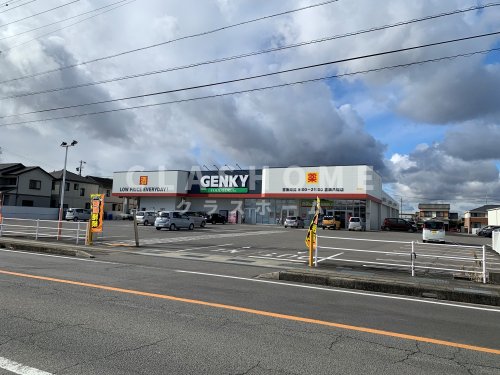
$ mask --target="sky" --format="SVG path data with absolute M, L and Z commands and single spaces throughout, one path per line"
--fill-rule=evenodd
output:
M 134 169 L 190 169 L 195 165 L 245 167 L 307 165 L 371 165 L 383 176 L 384 188 L 397 202 L 403 201 L 403 212 L 415 212 L 419 203 L 437 202 L 450 203 L 453 211 L 461 212 L 487 204 L 500 203 L 500 50 L 500 34 L 424 47 L 420 46 L 500 31 L 500 6 L 480 1 L 452 0 L 424 0 L 420 1 L 324 0 L 125 0 L 0 0 L 0 162 L 20 162 L 26 165 L 38 165 L 48 171 L 63 169 L 64 150 L 59 143 L 77 140 L 78 144 L 68 150 L 68 170 L 73 171 L 85 160 L 83 175 L 112 176 L 113 172 Z M 467 9 L 459 14 L 441 15 Z

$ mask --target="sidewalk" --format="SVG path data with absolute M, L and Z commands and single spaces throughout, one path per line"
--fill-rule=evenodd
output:
M 315 268 L 296 268 L 263 275 L 259 277 L 272 279 L 343 288 L 353 289 L 434 299 L 496 306 L 500 306 L 500 285 L 491 284 L 455 279 L 450 275 L 425 275 L 413 277 L 406 272 L 395 270 L 383 270 L 371 268 L 351 266 L 353 267 L 341 267 L 329 268 L 325 267 Z
M 41 241 L 21 239 L 8 237 L 0 237 L 0 248 L 38 252 L 61 255 L 88 258 L 94 258 L 94 256 L 87 252 L 85 246 L 58 242 Z

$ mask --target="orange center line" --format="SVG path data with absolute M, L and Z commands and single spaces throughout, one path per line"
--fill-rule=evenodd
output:
M 0 269 L 0 274 L 40 280 L 91 288 L 128 294 L 162 299 L 217 308 L 241 312 L 256 315 L 299 322 L 331 327 L 360 332 L 428 343 L 432 344 L 500 355 L 500 350 L 490 348 L 458 343 L 442 340 L 400 333 L 338 323 L 308 318 L 253 309 L 192 299 L 184 298 L 161 294 L 145 292 L 102 285 L 55 278 L 21 273 L 8 271 Z

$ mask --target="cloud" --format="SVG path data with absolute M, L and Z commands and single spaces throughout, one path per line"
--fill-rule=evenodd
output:
M 71 168 L 84 159 L 88 173 L 107 175 L 139 164 L 149 169 L 188 169 L 194 164 L 234 164 L 259 166 L 368 164 L 373 166 L 404 195 L 452 197 L 477 196 L 483 189 L 498 195 L 498 169 L 495 164 L 500 157 L 495 141 L 500 135 L 498 106 L 500 75 L 497 55 L 491 55 L 423 65 L 270 90 L 34 124 L 26 126 L 0 127 L 0 146 L 4 146 L 3 161 L 20 161 L 30 153 L 44 167 L 50 170 L 62 167 L 61 140 L 76 139 L 80 142 L 69 154 Z M 0 96 L 46 89 L 176 67 L 369 28 L 470 6 L 470 2 L 463 0 L 412 2 L 358 0 L 354 2 L 342 1 L 193 38 L 186 39 L 114 58 L 30 79 L 0 85 Z M 312 4 L 301 0 L 285 2 L 258 0 L 169 1 L 151 0 L 147 6 L 135 2 L 0 55 L 0 81 L 149 45 Z M 500 7 L 491 7 L 481 12 L 473 12 L 287 50 L 80 89 L 0 101 L 0 116 L 49 108 L 143 94 L 223 81 L 361 55 L 497 30 Z M 492 47 L 498 39 L 493 37 L 344 63 L 208 88 L 18 118 L 33 119 L 193 98 L 402 63 Z M 0 29 L 0 48 L 5 51 L 21 41 L 1 38 L 92 9 L 93 2 L 83 0 L 59 11 Z M 401 118 L 401 127 L 410 124 L 414 128 L 426 123 L 424 138 L 402 140 L 396 126 L 389 129 L 376 118 Z M 44 2 L 35 2 L 11 15 L 15 19 L 46 9 Z M 443 138 L 433 128 L 433 124 L 449 130 Z M 12 19 L 0 12 L 0 25 Z M 389 150 L 401 144 L 411 145 L 388 154 Z M 385 145 L 380 139 L 389 139 Z

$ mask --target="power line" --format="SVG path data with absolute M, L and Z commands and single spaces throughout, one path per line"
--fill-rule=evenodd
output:
M 24 0 L 10 0 L 12 1 L 7 1 L 1 4 L 0 5 L 1 6 L 9 6 L 9 4 L 13 4 Z
M 486 50 L 472 52 L 426 60 L 377 68 L 361 71 L 323 77 L 286 83 L 282 84 L 268 86 L 225 93 L 204 96 L 157 103 L 133 106 L 125 108 L 121 108 L 91 112 L 79 114 L 62 116 L 43 119 L 31 120 L 17 122 L 4 124 L 0 124 L 1 127 L 51 121 L 56 120 L 81 117 L 101 114 L 118 112 L 135 109 L 139 109 L 165 105 L 182 103 L 220 97 L 224 97 L 234 95 L 269 90 L 269 89 L 280 88 L 300 84 L 310 83 L 332 79 L 336 79 L 344 77 L 400 68 L 404 68 L 415 65 L 419 65 L 446 60 L 450 60 L 463 57 L 469 57 L 478 54 L 483 54 L 495 51 L 500 51 L 500 47 Z
M 54 10 L 59 9 L 66 6 L 70 5 L 79 1 L 80 0 L 74 0 L 70 2 L 53 8 L 25 17 L 24 18 L 1 25 L 0 24 L 0 28 L 13 24 L 17 22 L 25 20 L 43 14 L 50 12 Z
M 38 0 L 31 0 L 27 2 L 16 6 L 15 7 L 11 7 L 7 9 L 0 12 L 0 14 L 3 13 L 8 12 L 8 11 L 16 9 L 23 6 L 34 2 Z
M 325 5 L 339 1 L 340 0 L 331 0 L 303 7 L 266 16 L 261 17 L 214 29 L 199 33 L 189 35 L 169 40 L 151 45 L 130 50 L 86 61 L 49 70 L 4 81 L 0 81 L 0 84 L 16 81 L 29 78 L 33 78 L 42 75 L 80 66 L 117 57 L 144 50 L 179 41 L 207 35 L 232 28 L 255 22 L 304 10 Z
M 169 68 L 131 75 L 124 76 L 86 83 L 58 88 L 50 89 L 27 93 L 13 95 L 5 97 L 1 97 L 0 100 L 15 98 L 47 93 L 51 93 L 66 90 L 97 85 L 159 74 L 180 70 L 206 65 L 249 57 L 303 46 L 362 34 L 419 22 L 457 14 L 494 6 L 499 6 L 500 3 L 488 3 L 490 4 L 480 5 L 464 9 L 457 10 L 424 17 L 371 28 L 353 32 L 297 43 L 258 51 L 201 62 L 195 63 Z
M 7 52 L 21 46 L 25 45 L 41 38 L 47 35 L 53 34 L 53 33 L 73 26 L 81 23 L 85 21 L 96 17 L 114 10 L 121 7 L 129 4 L 136 1 L 137 0 L 125 0 L 126 2 L 116 6 L 113 8 L 103 11 L 102 12 L 85 18 L 71 24 L 65 26 L 58 29 L 53 30 L 26 41 L 13 46 L 13 47 L 3 50 L 3 52 Z
M 321 63 L 294 68 L 268 73 L 218 82 L 182 88 L 131 96 L 94 102 L 53 108 L 27 112 L 24 113 L 0 116 L 0 119 L 39 113 L 50 112 L 60 110 L 76 108 L 87 106 L 116 102 L 126 100 L 143 98 L 173 93 L 181 91 L 185 91 L 198 89 L 245 81 L 298 71 L 351 61 L 380 56 L 440 45 L 461 41 L 470 40 L 500 34 L 500 31 L 495 32 L 448 40 L 439 42 L 430 43 L 422 45 L 381 52 L 353 57 Z
M 0 38 L 0 40 L 2 40 L 14 38 L 34 31 L 60 23 L 65 22 L 72 19 L 77 18 L 81 16 L 101 10 L 115 5 L 121 3 L 128 1 L 129 0 L 121 0 L 114 3 L 98 8 L 70 17 L 57 21 L 38 27 L 16 34 L 7 36 Z M 53 32 L 61 30 L 61 29 L 51 31 Z

